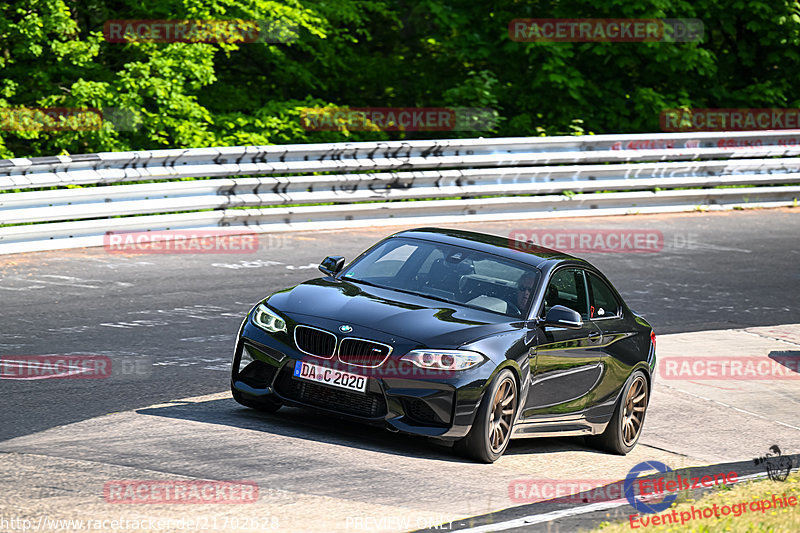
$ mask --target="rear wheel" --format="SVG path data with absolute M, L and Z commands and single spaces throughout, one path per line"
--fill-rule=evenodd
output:
M 647 380 L 643 372 L 636 370 L 624 390 L 617 405 L 614 413 L 608 425 L 602 434 L 586 438 L 588 443 L 595 447 L 617 454 L 625 455 L 633 449 L 638 441 L 643 426 L 648 403 L 649 391 Z
M 512 372 L 505 368 L 497 376 L 487 391 L 481 403 L 475 420 L 467 436 L 456 442 L 454 447 L 457 452 L 466 457 L 483 462 L 491 463 L 497 460 L 505 451 L 510 440 L 518 401 L 518 394 L 517 383 Z
M 232 397 L 241 405 L 264 412 L 271 413 L 276 412 L 283 405 L 280 401 L 273 399 L 266 399 L 258 401 L 252 400 L 243 396 L 242 393 L 232 388 Z

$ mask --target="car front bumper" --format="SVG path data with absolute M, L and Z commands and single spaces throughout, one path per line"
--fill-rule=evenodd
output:
M 416 376 L 425 372 L 408 365 L 406 371 L 380 372 L 381 368 L 369 369 L 339 364 L 338 368 L 356 374 L 368 376 L 366 393 L 347 390 L 293 377 L 295 363 L 302 360 L 316 365 L 325 364 L 325 360 L 302 353 L 289 343 L 281 342 L 247 321 L 237 341 L 231 377 L 231 389 L 250 402 L 268 401 L 275 398 L 287 405 L 309 408 L 337 416 L 410 434 L 452 440 L 465 436 L 471 427 L 487 381 L 491 374 L 492 365 L 488 364 L 437 379 L 429 374 Z M 245 350 L 254 361 L 242 365 L 242 355 Z

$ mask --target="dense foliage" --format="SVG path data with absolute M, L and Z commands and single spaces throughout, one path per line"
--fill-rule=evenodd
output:
M 286 0 L 8 0 L 0 6 L 0 108 L 114 108 L 131 114 L 135 129 L 106 121 L 99 129 L 77 130 L 21 129 L 0 116 L 0 158 L 135 149 L 457 136 L 520 136 L 582 132 L 646 132 L 659 130 L 659 112 L 668 108 L 800 107 L 800 2 L 794 0 L 534 0 L 530 2 L 502 0 L 489 7 L 470 0 Z M 576 43 L 515 42 L 509 38 L 508 25 L 512 19 L 553 17 L 700 18 L 705 24 L 703 42 Z M 359 107 L 430 107 L 453 106 L 493 108 L 500 119 L 489 130 L 456 132 L 308 131 L 301 122 L 302 108 L 329 105 Z M 228 19 L 284 21 L 295 37 L 283 43 L 203 43 L 107 42 L 102 33 L 105 21 L 124 19 Z

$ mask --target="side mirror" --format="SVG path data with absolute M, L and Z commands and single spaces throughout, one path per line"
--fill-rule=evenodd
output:
M 579 329 L 583 327 L 583 322 L 579 313 L 571 309 L 561 305 L 554 305 L 547 313 L 542 326 L 548 326 L 559 327 L 571 329 Z
M 321 272 L 327 275 L 332 277 L 339 273 L 344 266 L 345 262 L 345 258 L 341 256 L 328 256 L 322 261 L 318 267 Z

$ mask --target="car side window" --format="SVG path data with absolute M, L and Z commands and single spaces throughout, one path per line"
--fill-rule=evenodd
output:
M 589 308 L 585 281 L 582 269 L 565 268 L 557 271 L 550 279 L 545 295 L 544 315 L 555 305 L 561 305 L 571 309 L 577 312 L 585 319 L 589 319 Z
M 621 307 L 611 288 L 595 274 L 589 272 L 588 275 L 592 299 L 590 310 L 590 318 L 597 319 L 618 316 L 621 314 Z

